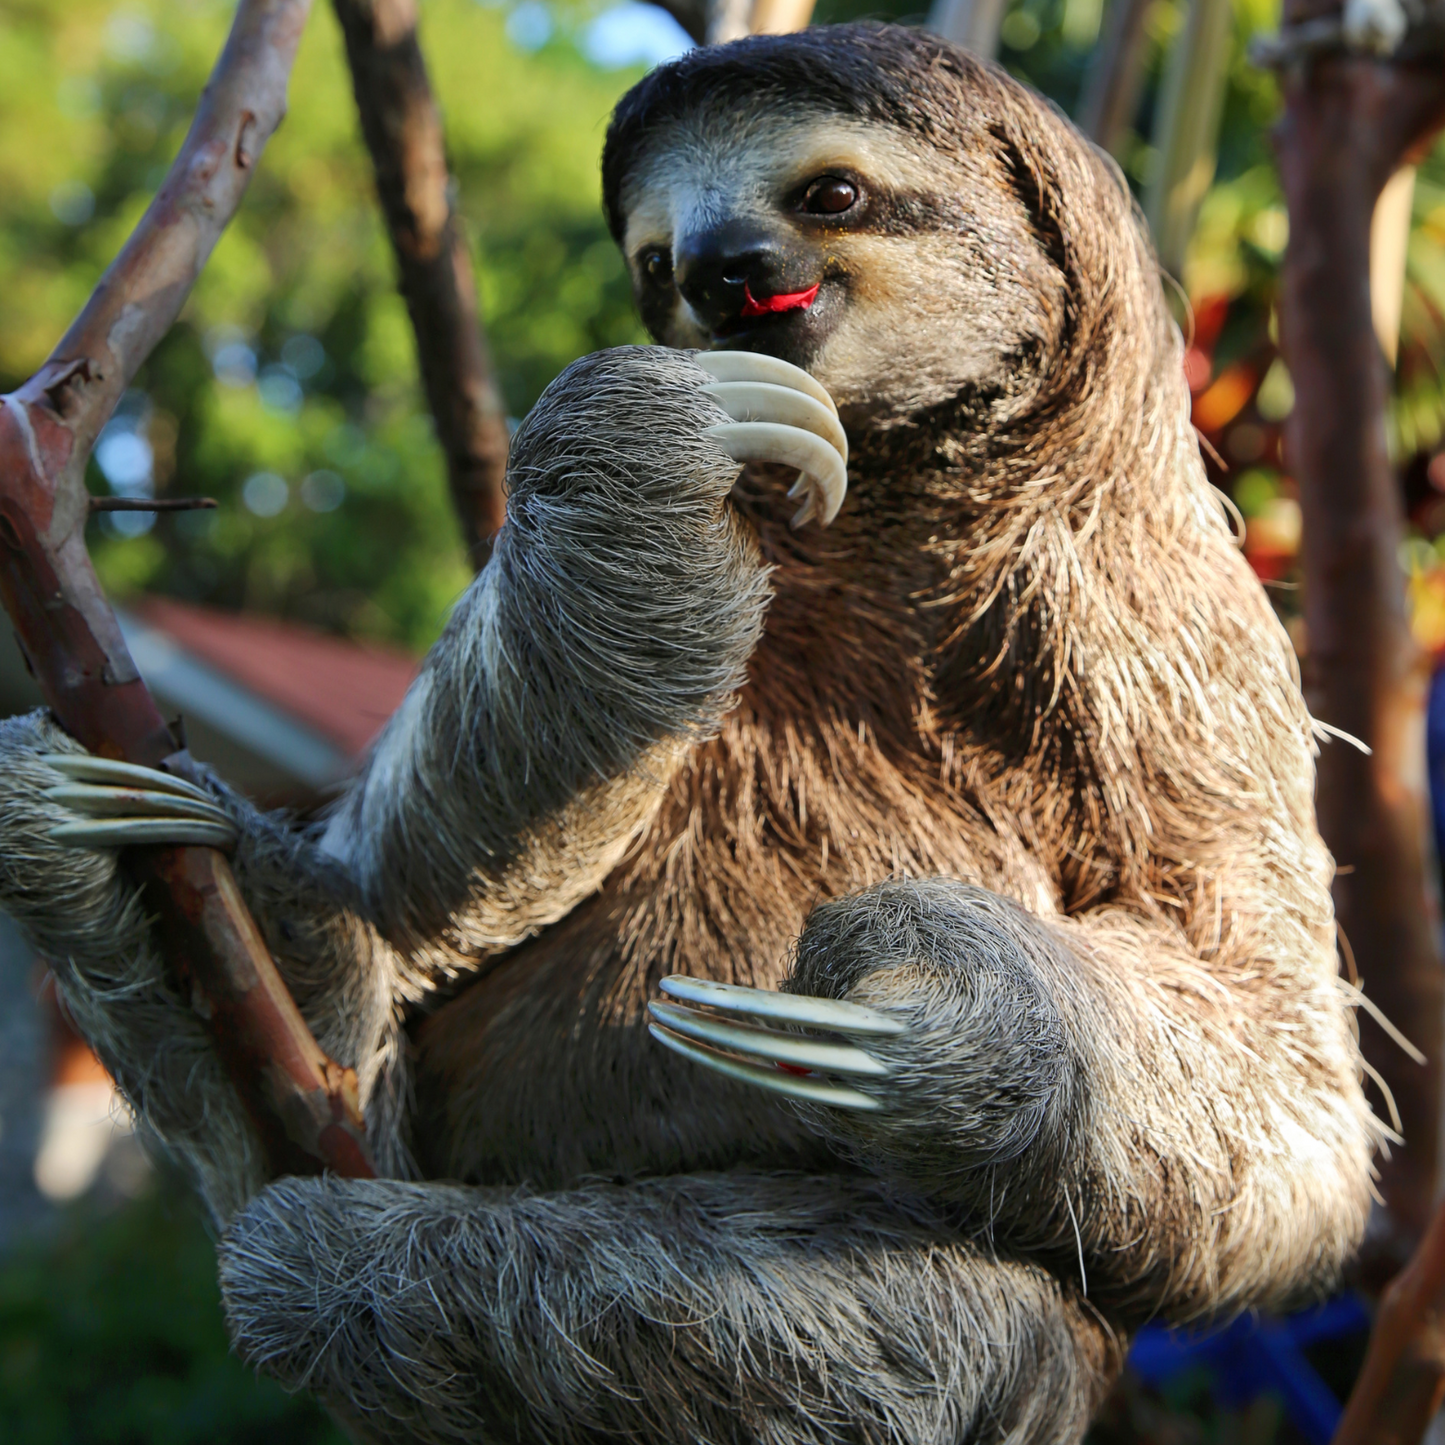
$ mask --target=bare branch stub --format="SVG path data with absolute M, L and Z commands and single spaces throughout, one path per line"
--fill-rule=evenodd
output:
M 90 512 L 148 512 L 153 513 L 216 509 L 219 505 L 215 499 L 206 497 L 158 498 L 111 496 L 91 496 L 88 504 Z
M 93 753 L 184 773 L 189 764 L 134 666 L 85 550 L 84 526 L 91 507 L 83 476 L 91 447 L 129 381 L 171 324 L 245 191 L 261 149 L 284 115 L 287 83 L 310 0 L 243 0 L 182 149 L 151 206 L 44 367 L 16 392 L 0 400 L 0 594 L 32 671 L 60 724 Z M 125 856 L 159 918 L 165 955 L 201 1008 L 216 1048 L 251 1116 L 273 1171 L 309 1172 L 325 1167 L 349 1176 L 371 1175 L 353 1077 L 325 1057 L 289 995 L 222 854 L 210 848 L 130 849 Z
M 471 261 L 448 174 L 441 120 L 417 37 L 415 0 L 334 0 L 343 30 L 363 134 L 374 163 L 379 197 L 398 263 L 399 287 L 413 323 L 422 380 L 446 459 L 452 496 L 472 562 L 479 569 L 504 518 L 504 482 L 509 440 L 504 409 L 481 324 Z

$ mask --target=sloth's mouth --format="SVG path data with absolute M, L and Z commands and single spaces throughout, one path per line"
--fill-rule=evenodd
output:
M 811 287 L 796 293 L 766 295 L 760 299 L 754 297 L 748 283 L 744 281 L 744 304 L 739 316 L 743 318 L 754 318 L 772 314 L 779 314 L 809 308 L 819 292 L 820 283 L 814 283 Z
M 819 343 L 826 324 L 822 313 L 832 308 L 814 304 L 820 300 L 821 283 L 816 283 L 804 291 L 756 297 L 745 287 L 743 306 L 737 314 L 715 325 L 710 332 L 712 346 L 754 349 L 771 353 L 801 365 L 796 354 L 811 350 Z

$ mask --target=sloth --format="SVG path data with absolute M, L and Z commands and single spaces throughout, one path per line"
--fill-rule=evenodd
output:
M 189 1164 L 217 1220 L 224 1305 L 238 1352 L 291 1387 L 315 1390 L 365 1439 L 389 1442 L 1054 1442 L 1080 1439 L 1139 1324 L 1283 1305 L 1329 1289 L 1362 1236 L 1380 1127 L 1363 1099 L 1349 993 L 1338 977 L 1328 858 L 1311 809 L 1316 739 L 1289 644 L 1206 482 L 1155 260 L 1119 173 L 1054 111 L 996 68 L 920 30 L 856 24 L 699 49 L 651 73 L 619 103 L 604 144 L 603 201 L 655 345 L 592 354 L 553 381 L 515 435 L 506 525 L 402 706 L 329 816 L 312 827 L 262 813 L 214 777 L 202 787 L 90 758 L 40 713 L 0 730 L 0 899 L 54 964 L 66 1001 L 152 1134 Z M 325 1049 L 357 1072 L 381 1179 L 275 1178 L 187 1003 L 167 975 L 117 847 L 160 840 L 223 843 L 279 967 Z

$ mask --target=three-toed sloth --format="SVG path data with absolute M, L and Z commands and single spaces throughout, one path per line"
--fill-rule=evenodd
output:
M 177 838 L 235 835 L 236 876 L 322 1046 L 359 1073 L 382 1182 L 267 1178 L 246 1118 L 167 974 L 112 847 L 128 825 L 84 821 L 106 804 L 71 742 L 39 714 L 0 733 L 0 898 L 54 963 L 68 1004 L 152 1129 L 191 1164 L 219 1221 L 225 1305 L 238 1350 L 284 1382 L 317 1390 L 374 1441 L 1053 1442 L 1079 1438 L 1137 1323 L 1279 1304 L 1329 1287 L 1362 1234 L 1378 1127 L 1365 1104 L 1312 801 L 1314 738 L 1288 641 L 1238 550 L 1197 454 L 1180 354 L 1149 246 L 1117 173 L 1057 114 L 996 69 L 918 30 L 851 25 L 694 51 L 645 78 L 617 107 L 602 159 L 605 209 L 656 345 L 586 356 L 552 383 L 514 438 L 507 524 L 403 705 L 323 828 L 297 830 L 214 783 L 209 802 L 155 808 Z

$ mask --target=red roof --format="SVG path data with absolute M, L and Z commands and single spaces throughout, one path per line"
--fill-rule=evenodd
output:
M 191 654 L 309 727 L 352 756 L 361 755 L 399 704 L 418 670 L 417 660 L 398 650 L 340 639 L 291 622 L 219 611 L 161 598 L 146 598 L 129 609 Z

